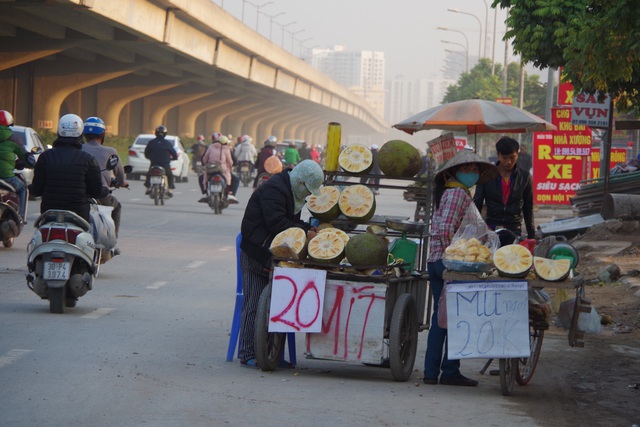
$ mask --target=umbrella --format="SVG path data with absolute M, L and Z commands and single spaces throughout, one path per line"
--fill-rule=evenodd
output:
M 512 106 L 491 101 L 476 99 L 470 99 L 444 104 L 431 108 L 393 125 L 393 127 L 411 134 L 421 130 L 434 129 L 457 131 L 466 131 L 468 135 L 482 133 L 522 133 L 540 131 L 556 130 L 555 126 L 541 118 L 521 109 Z

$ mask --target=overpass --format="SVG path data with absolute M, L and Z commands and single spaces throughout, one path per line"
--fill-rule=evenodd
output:
M 189 137 L 199 134 L 209 135 L 215 130 L 235 135 L 250 134 L 259 145 L 270 134 L 276 135 L 279 139 L 296 138 L 323 144 L 326 138 L 327 122 L 342 122 L 343 134 L 368 138 L 383 134 L 390 128 L 365 101 L 300 59 L 251 29 L 210 0 L 0 0 L 0 108 L 12 111 L 17 124 L 30 126 L 38 130 L 56 130 L 59 116 L 72 112 L 84 118 L 96 115 L 102 117 L 112 135 L 133 135 L 150 132 L 160 124 L 165 124 L 171 133 Z

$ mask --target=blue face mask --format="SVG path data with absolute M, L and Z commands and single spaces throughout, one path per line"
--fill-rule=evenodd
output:
M 479 178 L 479 174 L 474 172 L 457 172 L 456 175 L 456 179 L 462 184 L 466 187 L 469 188 L 473 187 L 475 185 Z

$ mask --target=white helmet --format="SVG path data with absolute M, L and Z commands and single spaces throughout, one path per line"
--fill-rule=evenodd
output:
M 58 124 L 58 128 L 57 132 L 59 137 L 67 137 L 76 138 L 82 136 L 84 128 L 83 120 L 78 116 L 74 114 L 66 114 L 60 118 Z

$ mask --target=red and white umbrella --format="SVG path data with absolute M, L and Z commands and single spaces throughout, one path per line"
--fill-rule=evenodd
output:
M 421 130 L 436 129 L 456 131 L 466 131 L 468 135 L 483 133 L 524 133 L 528 132 L 556 130 L 556 126 L 535 115 L 521 109 L 509 105 L 485 100 L 473 99 L 471 100 L 463 100 L 437 106 L 424 111 L 397 123 L 393 127 L 411 134 Z

